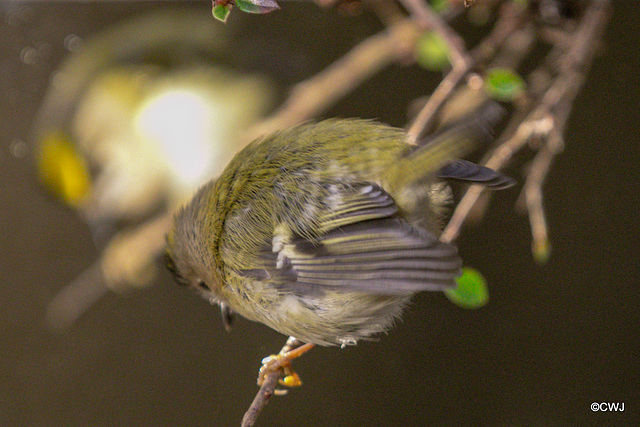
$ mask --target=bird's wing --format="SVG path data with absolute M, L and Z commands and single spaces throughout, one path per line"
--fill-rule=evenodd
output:
M 306 292 L 322 289 L 358 290 L 382 294 L 402 294 L 425 290 L 437 290 L 452 286 L 461 266 L 456 247 L 439 241 L 436 235 L 424 229 L 413 226 L 401 217 L 391 196 L 377 185 L 368 183 L 348 186 L 328 186 L 323 203 L 328 206 L 327 213 L 319 217 L 316 224 L 317 236 L 310 238 L 295 234 L 285 236 L 275 231 L 271 248 L 265 248 L 259 260 L 260 268 L 238 271 L 241 275 L 259 280 L 266 280 L 293 292 Z

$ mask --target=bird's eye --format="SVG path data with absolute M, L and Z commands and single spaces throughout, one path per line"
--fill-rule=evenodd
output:
M 204 281 L 200 280 L 196 282 L 196 286 L 201 289 L 207 291 L 209 291 L 210 290 L 206 283 Z
M 178 284 L 186 287 L 189 283 L 180 273 L 173 259 L 168 252 L 165 252 L 164 257 L 164 262 L 166 267 L 171 273 L 175 280 Z
M 163 255 L 163 260 L 166 267 L 172 274 L 176 275 L 177 273 L 177 268 L 173 259 L 169 253 L 165 252 Z

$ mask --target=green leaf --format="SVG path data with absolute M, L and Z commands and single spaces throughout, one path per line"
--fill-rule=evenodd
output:
M 490 96 L 499 101 L 505 102 L 509 102 L 514 100 L 523 94 L 526 86 L 525 81 L 513 70 L 506 68 L 493 68 L 488 71 L 485 78 L 485 90 Z
M 238 8 L 244 12 L 261 14 L 270 12 L 281 8 L 280 7 L 275 0 L 236 0 L 235 3 Z
M 448 299 L 457 305 L 469 309 L 477 309 L 487 304 L 489 298 L 487 285 L 485 279 L 479 271 L 469 267 L 463 267 L 462 271 L 462 275 L 456 278 L 457 287 L 452 289 L 448 289 L 444 292 Z
M 447 43 L 440 35 L 433 31 L 430 31 L 423 34 L 416 44 L 416 62 L 421 66 L 429 70 L 436 71 L 440 71 L 449 65 L 448 54 L 449 56 L 449 48 Z
M 231 5 L 227 4 L 223 5 L 214 5 L 212 9 L 212 13 L 214 18 L 224 23 L 227 19 L 231 9 Z

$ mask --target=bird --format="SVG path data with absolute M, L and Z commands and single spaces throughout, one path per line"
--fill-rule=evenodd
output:
M 220 306 L 227 327 L 233 312 L 305 343 L 326 346 L 347 346 L 389 330 L 414 294 L 423 291 L 437 291 L 454 287 L 462 265 L 456 245 L 439 240 L 447 205 L 452 195 L 443 179 L 482 184 L 491 189 L 504 189 L 514 184 L 514 180 L 499 172 L 456 157 L 466 154 L 476 143 L 494 139 L 495 130 L 505 110 L 493 102 L 474 114 L 416 145 L 408 144 L 406 131 L 371 120 L 355 119 L 330 119 L 298 125 L 258 139 L 247 146 L 234 157 L 219 177 L 203 185 L 177 213 L 166 239 L 166 263 L 178 282 L 195 289 L 211 302 Z

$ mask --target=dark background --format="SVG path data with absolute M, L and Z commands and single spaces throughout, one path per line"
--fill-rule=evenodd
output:
M 554 166 L 544 189 L 554 251 L 547 265 L 541 268 L 531 259 L 528 219 L 513 213 L 517 190 L 498 194 L 482 227 L 467 227 L 458 242 L 466 263 L 481 269 L 490 284 L 491 300 L 487 307 L 473 312 L 457 308 L 440 294 L 419 294 L 396 328 L 376 342 L 363 342 L 354 348 L 318 348 L 294 364 L 306 384 L 283 398 L 273 398 L 260 419 L 262 425 L 569 425 L 639 425 L 638 360 L 639 231 L 638 114 L 639 100 L 638 5 L 625 1 L 616 3 L 603 49 L 577 102 L 566 133 L 567 147 Z M 51 333 L 42 327 L 46 305 L 57 291 L 99 256 L 87 228 L 77 215 L 41 190 L 34 177 L 29 129 L 51 73 L 67 53 L 62 40 L 70 33 L 85 37 L 119 19 L 159 6 L 155 3 L 4 3 L 0 4 L 0 287 L 0 425 L 237 425 L 256 392 L 255 379 L 260 358 L 279 350 L 285 338 L 261 325 L 240 320 L 231 334 L 224 332 L 217 309 L 177 286 L 164 273 L 157 286 L 121 297 L 110 294 L 66 333 Z M 290 37 L 292 53 L 306 44 L 319 50 L 314 60 L 299 53 L 302 65 L 290 74 L 300 79 L 340 55 L 358 40 L 378 30 L 375 19 L 342 17 L 309 5 L 284 2 L 282 11 L 260 17 L 232 14 L 230 25 L 248 25 L 261 43 L 269 43 L 269 34 Z M 440 77 L 397 65 L 362 87 L 326 115 L 374 117 L 398 126 L 404 124 L 407 101 L 429 91 Z M 625 402 L 623 413 L 593 413 L 591 402 Z M 20 61 L 21 49 L 40 46 L 42 57 L 32 65 Z M 210 2 L 180 3 L 180 7 L 197 7 L 210 14 Z M 510 170 L 519 179 L 519 169 Z

